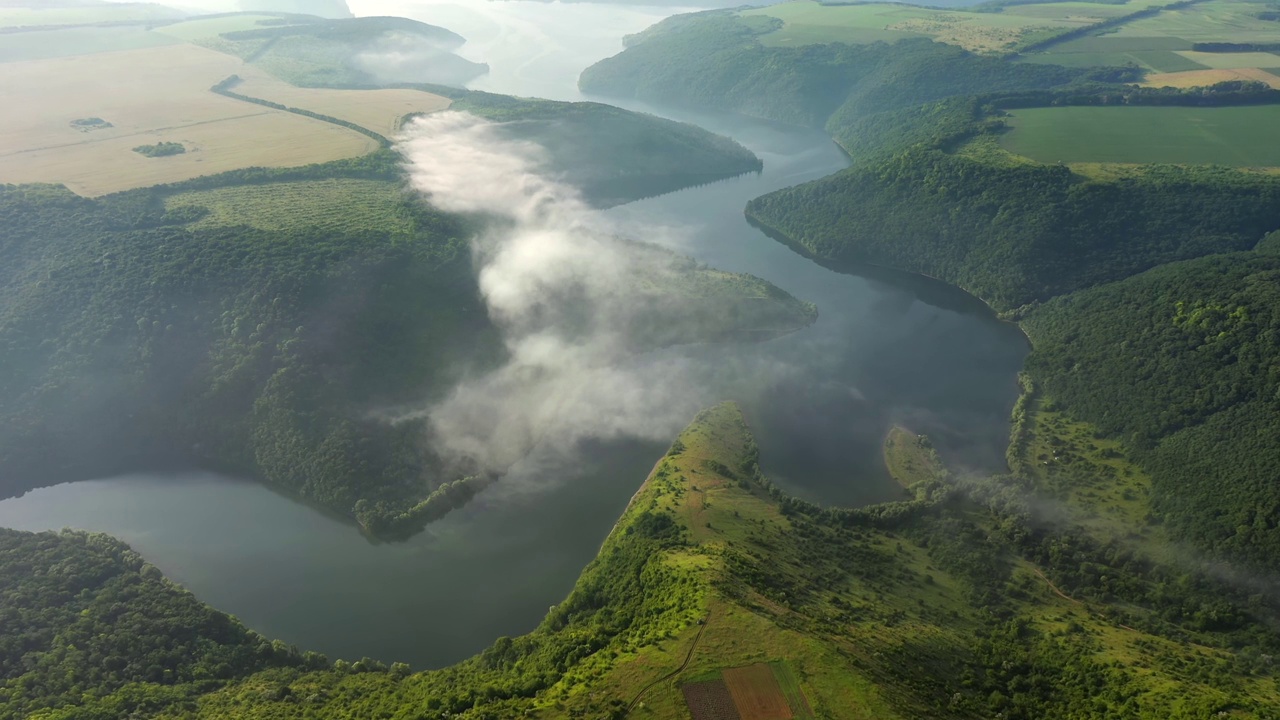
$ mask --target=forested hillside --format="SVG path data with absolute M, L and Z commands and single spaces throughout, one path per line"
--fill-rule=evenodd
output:
M 90 200 L 53 186 L 15 186 L 0 188 L 1 250 L 7 261 L 0 270 L 0 358 L 7 371 L 0 380 L 0 489 L 7 496 L 38 486 L 132 469 L 195 465 L 247 475 L 356 519 L 373 534 L 403 537 L 467 500 L 492 478 L 471 476 L 472 467 L 445 467 L 426 444 L 425 419 L 390 424 L 369 414 L 377 407 L 438 398 L 465 368 L 479 372 L 503 360 L 503 350 L 476 287 L 469 242 L 486 220 L 442 213 L 404 189 L 400 155 L 384 150 L 364 158 L 291 170 L 250 170 Z M 515 138 L 547 142 L 547 172 L 581 183 L 590 200 L 603 205 L 753 169 L 760 162 L 739 145 L 696 128 L 593 104 L 539 103 L 483 96 L 470 102 L 521 120 L 504 128 Z M 743 330 L 779 330 L 811 323 L 814 310 L 758 280 L 706 270 L 656 250 L 635 272 L 636 281 L 665 290 L 648 324 L 662 331 L 635 336 L 639 347 L 722 339 Z M 744 297 L 773 297 L 754 313 L 731 312 Z M 636 142 L 616 142 L 608 129 L 635 131 Z
M 919 146 L 888 158 L 858 164 L 846 172 L 752 200 L 747 215 L 824 261 L 847 265 L 860 262 L 889 266 L 938 277 L 966 289 L 1002 311 L 1098 284 L 1121 279 L 1160 264 L 1217 253 L 1250 249 L 1280 222 L 1280 181 L 1273 177 L 1213 168 L 1162 166 L 1131 177 L 1094 181 L 1081 178 L 1065 167 L 1013 162 L 951 154 L 936 148 Z
M 446 29 L 401 17 L 364 17 L 322 20 L 306 15 L 292 15 L 266 27 L 222 33 L 196 41 L 212 49 L 235 55 L 285 81 L 301 87 L 351 88 L 407 83 L 439 83 L 459 87 L 489 71 L 486 65 L 469 61 L 452 52 L 463 44 L 464 38 Z
M 188 592 L 165 579 L 159 571 L 119 541 L 104 535 L 73 532 L 32 534 L 0 529 L 0 615 L 5 633 L 0 638 L 0 718 L 55 717 L 128 718 L 133 712 L 152 713 L 165 708 L 180 708 L 199 694 L 222 686 L 233 678 L 272 667 L 327 668 L 328 660 L 311 652 L 306 654 L 253 633 L 231 618 L 206 606 Z M 98 705 L 91 715 L 78 715 L 76 708 L 86 703 Z
M 1090 63 L 1070 68 L 1050 64 L 1059 54 L 1033 58 L 979 56 L 941 42 L 906 39 L 870 43 L 848 28 L 849 43 L 834 42 L 842 28 L 792 27 L 795 38 L 819 33 L 825 40 L 785 48 L 760 40 L 781 35 L 780 20 L 767 14 L 724 11 L 673 17 L 629 39 L 628 49 L 583 73 L 583 89 L 679 105 L 719 106 L 770 119 L 822 126 L 854 159 L 848 171 L 754 199 L 745 210 L 749 218 L 779 239 L 837 269 L 868 263 L 928 274 L 964 288 L 1014 319 L 1024 319 L 1035 348 L 1027 368 L 1049 402 L 1122 442 L 1153 480 L 1144 511 L 1164 520 L 1172 538 L 1211 556 L 1271 567 L 1280 555 L 1275 535 L 1275 399 L 1271 259 L 1258 254 L 1273 251 L 1280 222 L 1280 180 L 1273 169 L 1077 161 L 1042 135 L 1039 153 L 1062 161 L 1041 163 L 1010 152 L 1020 110 L 1037 107 L 1041 123 L 1082 146 L 1107 145 L 1120 158 L 1126 144 L 1142 144 L 1143 157 L 1160 157 L 1161 143 L 1196 143 L 1198 156 L 1211 158 L 1220 147 L 1224 165 L 1253 165 L 1246 140 L 1216 133 L 1217 117 L 1243 118 L 1232 110 L 1280 101 L 1277 91 L 1260 82 L 1234 80 L 1205 87 L 1138 87 L 1147 70 Z M 1225 7 L 1211 2 L 1105 21 L 1107 33 L 1141 20 L 1148 31 L 1221 33 Z M 1064 106 L 1104 107 L 1110 113 L 1088 130 L 1066 128 L 1072 113 L 1051 114 Z M 1062 36 L 1103 61 L 1111 36 L 1082 30 Z M 1163 113 L 1147 108 L 1215 108 Z M 1127 116 L 1121 108 L 1140 105 L 1144 113 Z M 1186 59 L 1148 56 L 1152 64 Z M 1158 37 L 1169 46 L 1186 40 Z
M 418 674 L 366 660 L 317 668 L 318 661 L 263 642 L 240 654 L 242 632 L 216 638 L 206 652 L 228 660 L 219 672 L 232 683 L 180 671 L 72 699 L 33 685 L 24 707 L 59 703 L 64 709 L 41 718 L 153 717 L 170 718 L 450 717 L 463 719 L 681 717 L 713 678 L 765 661 L 782 684 L 783 703 L 817 718 L 1130 718 L 1279 717 L 1274 672 L 1268 658 L 1280 648 L 1271 596 L 1224 582 L 1193 567 L 1163 563 L 1114 541 L 1102 541 L 1036 507 L 1024 484 L 1011 478 L 955 483 L 926 441 L 902 430 L 892 434 L 885 448 L 900 481 L 911 486 L 915 500 L 852 511 L 826 511 L 785 496 L 758 474 L 755 444 L 736 407 L 723 405 L 701 413 L 659 462 L 572 591 L 531 634 L 498 639 L 488 650 L 451 668 Z M 31 567 L 94 566 L 101 537 L 14 534 L 9 541 L 48 548 Z M 143 566 L 140 592 L 111 606 L 126 615 L 175 592 Z M 85 618 L 59 610 L 50 615 L 47 632 L 66 637 Z M 85 595 L 110 595 L 117 579 L 84 578 Z M 47 657 L 47 673 L 83 674 L 69 657 Z M 21 575 L 10 586 L 29 598 L 47 581 Z M 208 610 L 196 627 L 233 622 Z M 17 612 L 13 594 L 0 596 L 0 612 Z
M 826 126 L 838 138 L 840 129 L 860 115 L 906 107 L 950 96 L 1056 87 L 1094 75 L 1088 71 L 1047 65 L 1015 64 L 923 39 L 861 45 L 838 43 L 811 45 L 800 48 L 764 47 L 757 39 L 777 22 L 765 17 L 741 17 L 734 11 L 710 11 L 672 17 L 628 39 L 626 51 L 588 67 L 578 82 L 584 92 L 609 97 L 634 98 L 650 102 L 734 112 L 756 117 L 816 127 Z
M 1024 323 L 1035 345 L 1027 367 L 1068 411 L 1125 440 L 1155 480 L 1155 510 L 1177 533 L 1220 557 L 1270 564 L 1280 555 L 1280 500 L 1275 489 L 1280 476 L 1280 376 L 1276 366 L 1280 353 L 1280 256 L 1238 252 L 1167 265 L 1129 279 L 1055 300 L 1031 313 Z
M 551 166 L 545 169 L 582 190 L 588 201 L 607 206 L 762 169 L 762 161 L 739 143 L 690 124 L 623 110 L 606 104 L 583 102 L 575 103 L 522 99 L 475 91 L 455 94 L 453 109 L 470 112 L 502 124 L 499 132 L 514 139 L 532 141 L 547 149 Z

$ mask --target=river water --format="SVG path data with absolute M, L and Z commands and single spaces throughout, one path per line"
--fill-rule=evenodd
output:
M 561 456 L 532 455 L 477 499 L 405 544 L 373 545 L 347 524 L 252 483 L 208 474 L 138 475 L 54 486 L 0 503 L 0 526 L 31 530 L 77 527 L 115 534 L 206 601 L 266 635 L 337 657 L 405 661 L 419 668 L 444 666 L 475 653 L 499 637 L 532 630 L 550 605 L 562 600 L 665 445 L 624 440 L 588 443 L 569 464 Z M 607 218 L 639 239 L 659 240 L 714 267 L 760 276 L 819 307 L 821 317 L 813 327 L 765 343 L 687 348 L 685 352 L 704 361 L 713 395 L 739 400 L 756 432 L 766 473 L 792 492 L 818 502 L 851 505 L 900 498 L 882 465 L 879 444 L 891 423 L 931 436 L 946 458 L 960 468 L 1000 469 L 1017 374 L 1028 349 L 1018 329 L 997 321 L 979 301 L 928 279 L 868 269 L 842 274 L 823 268 L 748 226 L 741 211 L 749 198 L 829 174 L 846 166 L 844 155 L 821 133 L 744 119 L 701 116 L 637 107 L 692 122 L 737 139 L 764 159 L 765 171 L 607 210 Z M 475 87 L 512 94 L 579 100 L 575 77 L 586 65 L 621 49 L 621 38 L 679 9 L 526 2 L 456 4 L 351 0 L 356 14 L 399 14 L 448 27 L 471 39 L 463 54 L 489 63 L 493 71 Z M 731 363 L 752 367 L 750 374 L 713 372 Z M 646 233 L 652 227 L 674 228 L 676 232 Z

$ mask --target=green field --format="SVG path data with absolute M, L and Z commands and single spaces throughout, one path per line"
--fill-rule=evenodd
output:
M 1124 52 L 1084 52 L 1064 53 L 1054 52 L 1030 55 L 1021 58 L 1022 62 L 1059 65 L 1067 67 L 1123 66 L 1134 65 L 1159 73 L 1166 73 L 1205 69 L 1206 67 L 1176 52 L 1165 50 L 1137 50 Z
M 247 14 L 221 15 L 176 23 L 156 28 L 158 32 L 188 41 L 217 36 L 225 33 L 263 28 L 262 21 L 280 20 L 277 15 Z
M 0 63 L 47 59 L 172 45 L 181 42 L 175 38 L 138 27 L 85 27 L 0 34 Z
M 139 3 L 91 5 L 83 7 L 43 7 L 39 0 L 32 0 L 27 3 L 12 3 L 32 5 L 32 7 L 0 7 L 0 27 L 28 27 L 85 24 L 104 22 L 150 21 L 179 18 L 183 16 L 182 12 L 156 4 Z
M 1280 126 L 1280 106 L 1247 106 L 1226 108 L 1148 107 L 1069 107 L 1024 109 L 1013 112 L 1009 122 L 1013 130 L 1002 137 L 1001 144 L 1011 152 L 1045 163 L 1151 163 L 1214 164 L 1244 167 L 1280 167 L 1280 147 L 1277 130 Z
M 1116 37 L 1148 38 L 1153 37 L 1176 37 L 1195 42 L 1223 42 L 1246 43 L 1280 42 L 1280 23 L 1259 20 L 1257 14 L 1270 8 L 1269 4 L 1234 0 L 1212 0 L 1188 8 L 1162 12 L 1155 16 L 1136 20 L 1117 28 Z
M 1132 0 L 1124 3 L 1108 4 L 1092 2 L 1074 2 L 1040 3 L 1010 6 L 1003 8 L 1000 14 L 1008 16 L 1019 16 L 1033 18 L 1046 18 L 1066 20 L 1081 18 L 1090 18 L 1100 20 L 1120 17 L 1153 6 L 1166 4 L 1167 0 Z
M 1191 50 L 1193 42 L 1177 37 L 1121 37 L 1108 35 L 1084 37 L 1054 45 L 1043 52 L 1028 54 L 1019 59 L 1023 62 L 1054 64 L 1071 67 L 1114 66 L 1137 65 L 1155 72 L 1177 72 L 1207 68 L 1179 53 Z
M 396 183 L 373 180 L 343 179 L 328 179 L 263 185 L 247 185 L 184 193 L 166 199 L 166 209 L 172 210 L 195 206 L 209 211 L 193 228 L 244 225 L 267 231 L 277 231 L 306 226 L 317 227 L 336 232 L 357 232 L 373 228 L 391 235 L 411 233 L 414 223 L 399 210 L 405 193 Z

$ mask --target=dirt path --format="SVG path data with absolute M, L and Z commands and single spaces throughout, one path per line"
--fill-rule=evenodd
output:
M 1109 620 L 1099 612 L 1090 607 L 1085 603 L 1066 594 L 1061 590 L 1038 568 L 1032 567 L 1032 571 L 1043 580 L 1054 593 L 1066 600 L 1085 609 L 1091 615 L 1102 621 L 1120 628 L 1136 633 L 1141 633 L 1136 628 Z
M 1053 592 L 1062 598 L 1070 602 L 1088 609 L 1083 602 L 1069 596 L 1062 591 L 1038 568 L 1032 567 L 1032 571 L 1046 583 Z
M 711 618 L 710 613 L 704 620 L 690 646 L 683 663 L 675 670 L 653 681 L 640 690 L 623 712 L 622 717 L 626 717 L 648 691 L 659 684 L 677 676 L 686 669 Z

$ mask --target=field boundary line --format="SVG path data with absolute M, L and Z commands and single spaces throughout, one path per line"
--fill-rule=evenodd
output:
M 710 613 L 703 620 L 698 632 L 694 638 L 683 662 L 677 669 L 653 681 L 641 689 L 620 716 L 625 718 L 641 700 L 644 695 L 655 686 L 679 675 L 687 668 L 702 636 L 711 619 Z
M 332 124 L 364 135 L 376 141 L 381 148 L 388 149 L 392 147 L 391 141 L 383 135 L 358 124 L 320 113 L 300 108 L 292 107 L 279 103 L 238 93 L 231 89 L 241 84 L 242 79 L 237 75 L 232 75 L 211 87 L 210 91 L 216 94 L 236 100 L 266 107 L 276 110 L 286 112 Z
M 1015 55 L 1031 52 L 1041 52 L 1052 47 L 1095 34 L 1097 31 L 1120 27 L 1135 21 L 1157 16 L 1165 12 L 1185 9 L 1208 0 L 1178 0 L 1168 4 L 1148 7 L 1129 14 L 1107 19 L 1063 33 L 1013 50 Z

